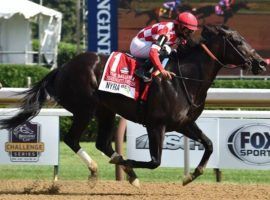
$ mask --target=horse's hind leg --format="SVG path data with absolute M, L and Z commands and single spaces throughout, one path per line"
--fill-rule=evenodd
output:
M 71 127 L 68 133 L 64 138 L 64 142 L 80 157 L 87 166 L 91 173 L 91 177 L 90 175 L 89 178 L 97 178 L 97 163 L 89 156 L 87 152 L 82 149 L 79 143 L 80 138 L 82 134 L 86 128 L 92 116 L 92 113 L 80 110 L 79 112 L 73 113 L 73 122 Z
M 110 163 L 114 164 L 118 164 L 122 162 L 123 161 L 123 157 L 113 150 L 112 145 L 112 140 L 114 135 L 113 131 L 115 119 L 115 113 L 112 112 L 106 108 L 100 106 L 96 114 L 98 122 L 98 133 L 96 143 L 96 148 L 103 152 L 106 155 L 111 158 Z M 136 187 L 139 187 L 139 181 L 134 171 L 131 167 L 120 165 L 128 176 L 129 182 Z
M 203 171 L 213 151 L 213 147 L 212 142 L 201 130 L 197 125 L 195 122 L 190 125 L 184 130 L 183 134 L 188 137 L 203 144 L 205 151 L 201 160 L 199 164 L 196 168 L 194 172 L 189 175 L 186 176 L 183 180 L 183 185 L 186 185 L 191 182 L 199 176 L 203 174 Z

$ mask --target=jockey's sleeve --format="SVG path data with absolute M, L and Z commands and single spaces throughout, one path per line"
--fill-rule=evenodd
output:
M 156 42 L 157 43 L 152 44 L 151 49 L 150 47 L 149 57 L 154 66 L 160 71 L 164 70 L 163 69 L 163 67 L 160 61 L 159 56 L 159 52 L 161 48 L 167 41 L 167 37 L 164 35 L 160 35 L 162 36 L 159 36 Z

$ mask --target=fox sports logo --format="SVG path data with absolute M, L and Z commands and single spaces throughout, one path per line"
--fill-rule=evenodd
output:
M 257 165 L 266 165 L 270 164 L 270 125 L 266 124 L 256 123 L 258 124 L 251 124 L 245 125 L 241 127 L 236 130 L 229 136 L 228 141 L 228 147 L 230 151 L 235 157 L 244 162 L 248 164 Z

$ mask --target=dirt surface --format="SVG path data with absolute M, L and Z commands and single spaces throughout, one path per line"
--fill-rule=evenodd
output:
M 120 182 L 112 181 L 98 181 L 93 189 L 90 187 L 94 186 L 85 181 L 59 181 L 55 184 L 48 181 L 38 181 L 34 182 L 30 181 L 11 181 L 2 181 L 0 184 L 0 200 L 30 200 L 37 199 L 41 200 L 45 199 L 68 200 L 70 199 L 75 200 L 93 199 L 98 200 L 115 200 L 113 199 L 122 200 L 153 200 L 151 199 L 160 200 L 178 199 L 189 200 L 225 200 L 233 199 L 241 200 L 270 199 L 270 185 L 264 185 L 252 184 L 248 185 L 217 183 L 192 183 L 189 185 L 184 187 L 179 183 L 141 183 L 141 188 L 139 189 L 135 188 L 125 181 Z

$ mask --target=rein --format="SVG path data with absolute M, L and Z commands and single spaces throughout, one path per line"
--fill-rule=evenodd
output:
M 184 77 L 183 77 L 180 66 L 179 59 L 177 59 L 177 65 L 179 73 L 180 76 L 174 76 L 177 78 L 181 79 L 181 81 L 185 91 L 187 99 L 192 108 L 195 108 L 196 109 L 200 107 L 205 103 L 203 101 L 202 103 L 198 105 L 193 102 L 191 97 L 189 93 L 184 80 L 190 80 L 204 82 L 212 83 L 213 82 L 203 80 L 195 79 Z
M 204 43 L 200 43 L 201 46 L 209 56 L 223 67 L 226 67 L 226 65 L 221 62 L 209 49 Z
M 220 65 L 224 68 L 232 69 L 244 66 L 245 65 L 249 65 L 250 67 L 251 63 L 250 59 L 246 59 L 242 53 L 235 47 L 227 37 L 223 37 L 224 43 L 223 57 L 225 54 L 226 49 L 225 46 L 226 41 L 236 52 L 243 60 L 244 62 L 243 64 L 235 65 L 235 67 L 229 67 L 221 62 L 209 49 L 204 43 L 200 43 L 201 46 L 210 57 Z
M 247 64 L 249 65 L 251 64 L 250 60 L 245 58 L 239 50 L 225 37 L 223 37 L 224 42 L 223 51 L 223 57 L 225 56 L 226 48 L 226 42 L 233 48 L 240 57 L 244 60 L 244 64 L 237 65 L 234 67 L 227 67 L 227 65 L 223 64 L 209 49 L 204 43 L 200 43 L 200 45 L 209 56 L 220 65 L 225 68 L 227 68 L 231 69 L 243 66 Z M 182 84 L 184 88 L 188 101 L 191 106 L 196 109 L 200 107 L 205 103 L 203 102 L 200 104 L 196 104 L 193 102 L 191 97 L 186 86 L 186 84 L 184 80 L 190 80 L 200 82 L 206 82 L 212 84 L 212 81 L 208 81 L 204 80 L 195 79 L 184 77 L 183 77 L 180 66 L 179 59 L 177 59 L 178 63 L 177 62 L 178 71 L 180 76 L 174 76 L 177 78 L 181 79 Z

